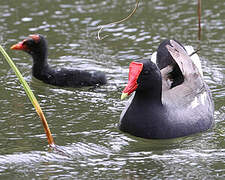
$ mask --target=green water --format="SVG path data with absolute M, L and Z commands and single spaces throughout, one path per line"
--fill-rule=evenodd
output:
M 40 120 L 12 71 L 1 55 L 0 58 L 0 113 L 0 179 L 225 179 L 225 129 L 225 56 L 224 52 L 225 46 L 225 1 L 203 1 L 202 20 L 203 30 L 200 55 L 204 73 L 204 78 L 212 91 L 215 104 L 215 125 L 213 129 L 203 133 L 183 138 L 168 140 L 148 140 L 134 137 L 119 131 L 117 125 L 121 112 L 125 105 L 126 101 L 120 101 L 121 92 L 126 84 L 128 76 L 128 65 L 133 60 L 151 57 L 161 41 L 166 38 L 174 38 L 186 45 L 191 45 L 197 48 L 199 44 L 197 37 L 197 0 L 185 1 L 173 0 L 169 1 L 155 0 L 141 0 L 139 8 L 133 17 L 119 25 L 107 28 L 102 32 L 102 36 L 110 35 L 102 41 L 97 40 L 98 25 L 105 24 L 126 17 L 134 6 L 136 0 L 84 0 L 69 1 L 57 0 L 12 0 L 6 1 L 0 0 L 0 38 L 1 44 L 13 59 L 34 92 L 45 114 L 57 145 L 66 155 L 59 152 L 49 150 L 44 132 Z M 108 84 L 97 89 L 83 88 L 76 89 L 68 88 L 60 88 L 45 84 L 31 77 L 31 70 L 32 62 L 30 56 L 24 53 L 10 50 L 10 46 L 34 33 L 42 34 L 48 39 L 49 47 L 49 63 L 54 67 L 64 67 L 91 70 L 100 70 L 107 74 Z

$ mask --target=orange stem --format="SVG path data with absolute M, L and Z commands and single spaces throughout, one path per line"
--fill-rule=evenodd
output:
M 36 102 L 34 102 L 34 103 L 36 110 L 36 111 L 40 118 L 42 122 L 44 129 L 45 132 L 47 137 L 48 144 L 52 147 L 55 145 L 52 135 L 47 122 L 42 110 L 41 109 L 38 103 Z

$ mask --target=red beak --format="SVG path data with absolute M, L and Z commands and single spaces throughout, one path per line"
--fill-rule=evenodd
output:
M 24 40 L 23 41 L 16 44 L 10 47 L 12 48 L 9 49 L 16 50 L 25 50 L 23 51 L 29 50 L 27 46 L 23 44 L 25 43 L 24 42 L 28 40 L 28 38 Z M 37 34 L 32 34 L 34 35 L 29 35 L 29 38 L 33 39 L 37 44 L 40 40 L 40 36 Z
M 123 91 L 123 93 L 127 93 L 129 95 L 134 91 L 136 90 L 138 86 L 137 81 L 138 78 L 143 68 L 143 64 L 138 62 L 134 62 L 130 63 L 129 70 L 129 74 L 128 83 L 127 85 Z
M 28 50 L 27 46 L 25 44 L 24 46 L 24 41 L 26 40 L 23 41 L 18 43 L 10 47 L 12 48 L 9 49 L 16 50 L 24 50 L 24 51 Z
M 23 50 L 24 46 L 23 48 L 23 43 L 21 42 L 19 43 L 18 43 L 10 47 L 12 48 L 9 49 L 16 50 Z

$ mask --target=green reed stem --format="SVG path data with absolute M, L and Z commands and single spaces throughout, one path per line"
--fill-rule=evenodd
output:
M 54 141 L 52 135 L 48 126 L 48 124 L 45 117 L 37 100 L 30 88 L 26 81 L 24 79 L 22 75 L 13 62 L 1 45 L 0 46 L 0 51 L 3 55 L 5 58 L 7 62 L 13 70 L 18 78 L 20 82 L 23 86 L 26 93 L 34 107 L 41 120 L 47 137 L 48 143 L 51 147 L 54 147 Z

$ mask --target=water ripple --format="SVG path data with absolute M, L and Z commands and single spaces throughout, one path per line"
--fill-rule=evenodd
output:
M 48 151 L 46 139 L 40 120 L 26 96 L 16 77 L 4 60 L 1 58 L 0 80 L 1 84 L 0 91 L 1 114 L 0 123 L 1 127 L 0 136 L 0 175 L 11 179 L 22 178 L 32 179 L 36 178 L 43 179 L 66 179 L 159 179 L 209 179 L 224 178 L 224 126 L 225 112 L 224 99 L 225 95 L 224 50 L 225 46 L 223 29 L 225 25 L 224 16 L 224 1 L 213 2 L 205 0 L 202 12 L 204 17 L 202 21 L 203 29 L 200 54 L 204 73 L 204 78 L 212 92 L 215 103 L 215 116 L 216 124 L 212 130 L 188 137 L 172 140 L 146 140 L 128 135 L 119 131 L 117 126 L 121 112 L 125 105 L 126 101 L 120 101 L 120 95 L 127 81 L 129 63 L 133 60 L 149 58 L 156 49 L 161 41 L 166 38 L 175 38 L 188 45 L 198 48 L 197 31 L 196 1 L 161 1 L 157 0 L 147 1 L 141 1 L 138 9 L 134 16 L 127 21 L 104 29 L 101 35 L 110 35 L 102 41 L 97 41 L 97 33 L 99 25 L 115 21 L 127 16 L 135 5 L 135 0 L 115 1 L 106 0 L 96 2 L 92 0 L 86 1 L 78 0 L 70 3 L 62 0 L 52 1 L 25 0 L 21 3 L 10 1 L 0 1 L 0 39 L 2 44 L 14 61 L 31 87 L 39 102 L 45 114 L 59 150 Z M 108 81 L 107 85 L 96 88 L 60 88 L 45 84 L 31 76 L 31 69 L 32 63 L 29 56 L 21 52 L 10 51 L 9 47 L 16 42 L 25 38 L 29 33 L 39 33 L 47 36 L 49 47 L 49 62 L 54 68 L 63 67 L 80 69 L 90 71 L 100 70 L 106 73 Z

